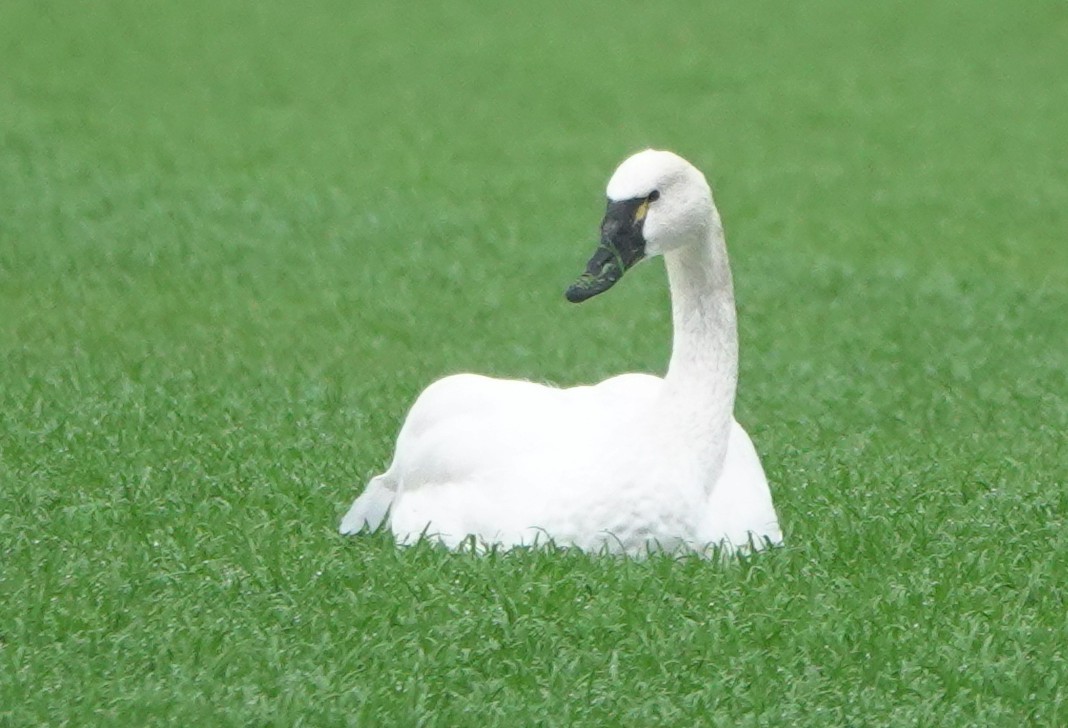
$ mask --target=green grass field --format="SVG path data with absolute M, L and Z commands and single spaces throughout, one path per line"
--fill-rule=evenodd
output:
M 649 725 L 1068 726 L 1068 154 L 1068 10 L 1063 3 L 834 2 L 450 3 L 402 11 L 385 2 L 63 3 L 9 0 L 0 16 L 0 725 Z M 644 265 L 608 294 L 577 308 L 562 297 L 592 249 L 608 176 L 622 158 L 646 145 L 677 150 L 708 173 L 727 227 L 739 303 L 742 355 L 738 413 L 762 453 L 788 542 L 784 548 L 733 564 L 661 557 L 634 562 L 561 551 L 454 555 L 426 545 L 397 551 L 387 535 L 344 540 L 336 523 L 368 477 L 388 463 L 396 430 L 416 393 L 439 375 L 464 370 L 573 385 L 627 370 L 663 371 L 672 334 L 662 263 Z

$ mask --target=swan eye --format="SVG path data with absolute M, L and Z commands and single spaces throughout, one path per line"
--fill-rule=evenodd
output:
M 650 204 L 660 198 L 660 194 L 658 190 L 653 190 L 640 204 L 636 209 L 634 221 L 637 223 L 643 221 L 647 214 Z

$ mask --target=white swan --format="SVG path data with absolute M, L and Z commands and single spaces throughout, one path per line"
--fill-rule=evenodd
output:
M 562 389 L 526 382 L 459 374 L 436 381 L 420 395 L 401 429 L 393 462 L 386 472 L 372 479 L 340 523 L 343 535 L 379 527 L 388 517 L 395 539 L 405 544 L 426 535 L 455 548 L 471 534 L 480 542 L 508 546 L 545 542 L 640 555 L 651 549 L 704 551 L 710 545 L 757 548 L 783 540 L 767 482 L 751 439 L 733 417 L 737 372 L 736 313 L 724 235 L 708 184 L 700 171 L 672 152 L 645 150 L 625 160 L 610 179 L 600 244 L 583 274 L 566 293 L 576 303 L 606 290 L 641 258 L 663 254 L 672 294 L 674 343 L 666 377 L 626 373 L 596 385 Z

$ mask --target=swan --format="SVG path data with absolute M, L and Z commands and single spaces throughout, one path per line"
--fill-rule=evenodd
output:
M 455 549 L 473 536 L 479 544 L 509 547 L 549 542 L 590 551 L 644 555 L 651 550 L 712 552 L 709 547 L 757 549 L 783 541 L 764 470 L 749 436 L 733 417 L 738 355 L 735 302 L 723 229 L 707 180 L 699 170 L 675 153 L 648 149 L 626 158 L 610 178 L 599 246 L 565 297 L 576 304 L 608 290 L 639 260 L 663 255 L 671 292 L 674 340 L 666 376 L 624 373 L 592 386 L 562 388 L 464 373 L 441 378 L 422 391 L 400 430 L 392 463 L 384 473 L 373 478 L 340 522 L 342 535 L 377 529 L 387 521 L 398 544 L 429 537 Z

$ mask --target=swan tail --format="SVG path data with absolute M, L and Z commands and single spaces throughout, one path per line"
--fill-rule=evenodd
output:
M 356 499 L 342 520 L 338 531 L 343 535 L 350 535 L 358 533 L 365 529 L 370 532 L 377 531 L 386 519 L 396 494 L 396 483 L 389 479 L 387 473 L 371 479 L 365 491 Z

